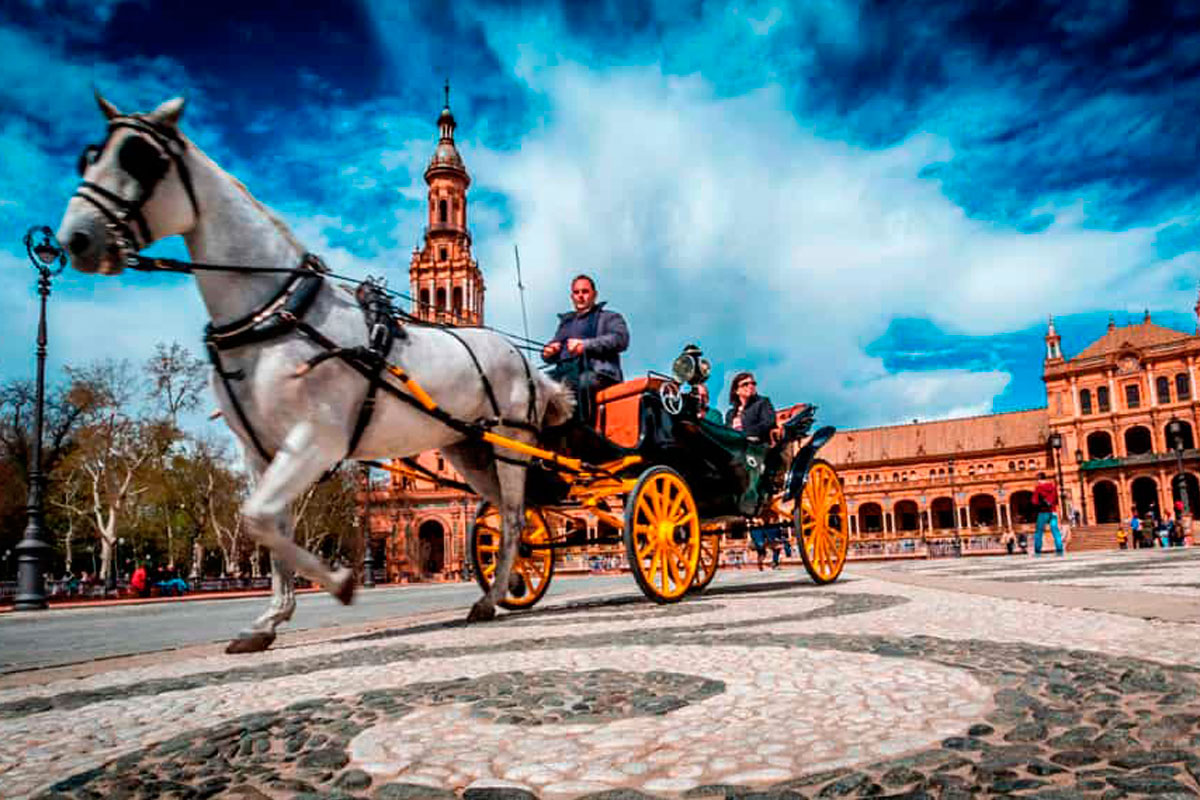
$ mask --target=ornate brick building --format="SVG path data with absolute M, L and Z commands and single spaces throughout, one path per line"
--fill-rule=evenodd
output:
M 1039 470 L 1061 483 L 1064 511 L 1086 525 L 1115 523 L 1134 514 L 1169 513 L 1180 496 L 1175 484 L 1176 462 L 1182 457 L 1190 512 L 1200 503 L 1200 487 L 1196 475 L 1200 460 L 1193 435 L 1200 413 L 1194 391 L 1196 362 L 1200 359 L 1200 337 L 1154 324 L 1148 312 L 1140 324 L 1118 327 L 1111 320 L 1104 335 L 1072 358 L 1064 358 L 1052 318 L 1048 326 L 1043 370 L 1047 407 L 1003 414 L 839 432 L 822 453 L 837 465 L 847 492 L 854 554 L 863 555 L 933 554 L 996 549 L 1004 532 L 1030 532 L 1035 516 L 1030 500 Z M 1177 453 L 1167 425 L 1176 420 L 1181 452 Z
M 424 175 L 428 188 L 427 223 L 423 232 L 423 244 L 412 252 L 409 275 L 414 316 L 434 322 L 467 325 L 483 323 L 485 283 L 473 254 L 471 236 L 467 226 L 467 191 L 471 180 L 454 141 L 456 123 L 449 106 L 448 86 L 446 104 L 438 119 L 439 141 Z M 464 574 L 465 536 L 478 499 L 463 492 L 442 488 L 432 481 L 391 476 L 387 484 L 377 484 L 371 494 L 370 523 L 376 569 L 382 567 L 389 581 L 456 578 Z M 420 455 L 417 460 L 424 467 L 451 480 L 462 480 L 435 450 Z

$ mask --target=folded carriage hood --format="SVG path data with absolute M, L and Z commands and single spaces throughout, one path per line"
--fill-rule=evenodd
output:
M 784 486 L 784 496 L 798 501 L 806 480 L 809 471 L 816 456 L 817 451 L 826 444 L 832 438 L 836 431 L 835 426 L 823 426 L 816 431 L 809 440 L 799 451 L 791 463 Z

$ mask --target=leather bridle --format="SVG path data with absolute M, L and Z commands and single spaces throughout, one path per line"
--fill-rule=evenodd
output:
M 136 198 L 128 200 L 105 188 L 89 181 L 82 181 L 74 195 L 92 205 L 103 215 L 112 238 L 109 248 L 123 265 L 154 240 L 142 210 L 174 164 L 195 214 L 199 218 L 199 209 L 189 169 L 183 156 L 188 144 L 176 130 L 141 115 L 126 115 L 112 118 L 108 123 L 108 134 L 103 143 L 85 147 L 79 158 L 78 166 L 81 177 L 101 156 L 117 130 L 130 129 L 143 136 L 126 138 L 117 155 L 118 165 L 137 183 L 139 190 Z

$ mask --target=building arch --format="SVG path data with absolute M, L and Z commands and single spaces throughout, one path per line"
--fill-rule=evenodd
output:
M 445 568 L 445 549 L 446 529 L 442 522 L 434 517 L 420 523 L 417 536 L 418 540 L 418 569 L 424 574 L 435 574 L 443 572 Z
M 1110 458 L 1113 454 L 1112 436 L 1107 431 L 1095 431 L 1087 435 L 1086 441 L 1088 458 L 1093 460 Z
M 1125 451 L 1127 455 L 1140 455 L 1150 453 L 1154 451 L 1151 430 L 1143 425 L 1136 425 L 1127 429 L 1124 434 Z
M 1190 423 L 1180 419 L 1178 421 L 1182 427 L 1181 436 L 1183 443 L 1183 449 L 1194 449 L 1195 445 L 1192 427 Z M 1174 449 L 1175 443 L 1169 431 L 1170 422 L 1164 428 L 1164 441 L 1168 450 Z
M 883 511 L 879 503 L 873 502 L 868 502 L 860 505 L 858 513 L 858 523 L 860 534 L 883 533 L 884 527 Z
M 930 505 L 930 513 L 934 528 L 939 529 L 953 529 L 956 527 L 955 522 L 955 509 L 953 500 L 949 497 L 939 497 L 934 499 Z
M 1037 511 L 1033 503 L 1033 493 L 1028 490 L 1021 490 L 1013 493 L 1009 502 L 1009 514 L 1012 524 L 1032 524 L 1036 522 Z
M 896 532 L 916 532 L 921 529 L 919 508 L 916 502 L 912 500 L 901 500 L 896 503 L 893 512 Z
M 1093 518 L 1097 524 L 1115 523 L 1121 520 L 1117 486 L 1110 480 L 1101 480 L 1092 484 Z
M 968 502 L 970 527 L 991 527 L 997 524 L 998 511 L 995 497 L 989 494 L 981 493 L 971 496 Z
M 1154 478 L 1147 476 L 1142 476 L 1133 480 L 1130 486 L 1130 494 L 1134 510 L 1140 517 L 1160 511 L 1159 504 L 1158 483 Z

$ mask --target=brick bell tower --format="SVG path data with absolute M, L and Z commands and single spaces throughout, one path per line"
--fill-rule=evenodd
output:
M 454 141 L 455 121 L 449 106 L 449 82 L 445 86 L 445 105 L 438 119 L 439 142 L 424 175 L 428 188 L 428 216 L 423 238 L 423 246 L 414 250 L 410 265 L 411 294 L 414 299 L 413 315 L 429 321 L 459 325 L 479 325 L 483 323 L 485 282 L 471 251 L 471 237 L 467 227 L 467 191 L 470 179 Z

